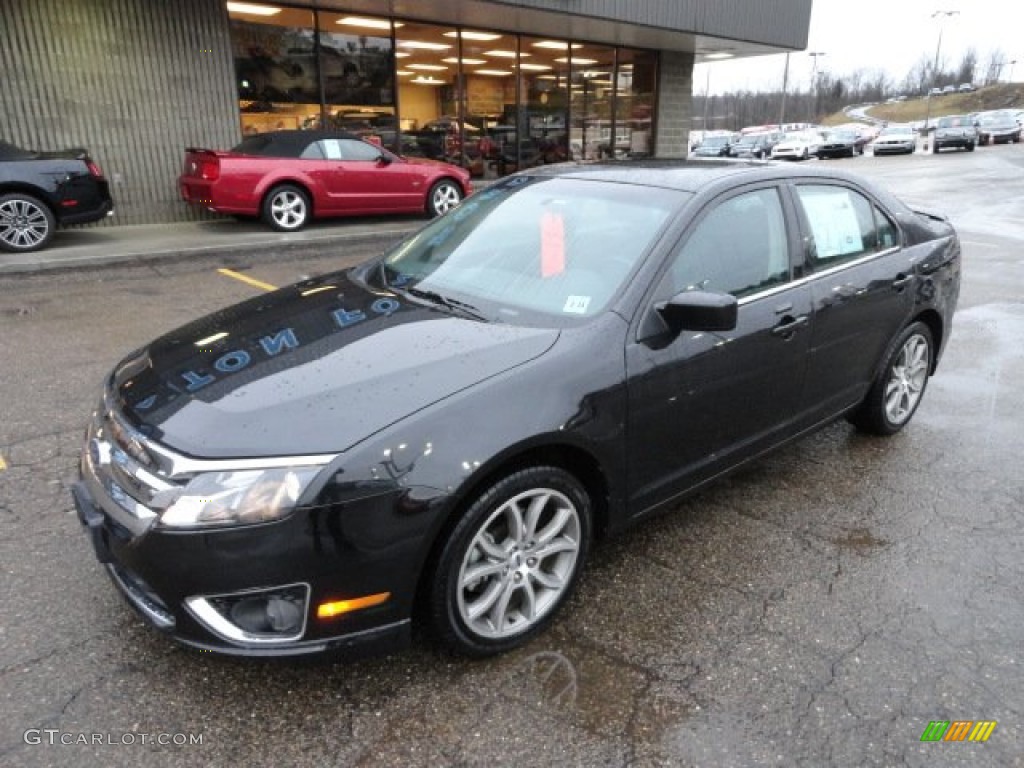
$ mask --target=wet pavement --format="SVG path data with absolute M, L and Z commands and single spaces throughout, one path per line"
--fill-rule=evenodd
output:
M 215 273 L 224 261 L 213 256 L 56 274 L 0 276 L 0 506 L 0 765 L 50 765 L 629 766 L 1024 766 L 1024 558 L 1024 390 L 1024 149 L 1011 145 L 955 154 L 829 161 L 879 179 L 912 202 L 950 213 L 965 243 L 964 288 L 949 348 L 910 427 L 892 439 L 866 438 L 841 422 L 762 460 L 655 519 L 594 548 L 579 590 L 551 631 L 508 657 L 472 662 L 450 657 L 421 637 L 407 653 L 353 663 L 267 663 L 231 660 L 182 649 L 142 624 L 104 576 L 72 511 L 68 494 L 86 418 L 108 367 L 133 347 L 203 312 L 250 296 L 258 289 Z M 232 255 L 233 268 L 275 285 L 357 261 L 372 252 L 369 245 L 310 244 L 279 259 L 268 253 Z M 921 743 L 922 732 L 932 720 L 998 722 L 987 743 Z

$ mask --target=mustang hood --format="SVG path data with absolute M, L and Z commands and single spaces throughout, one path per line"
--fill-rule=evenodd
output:
M 336 273 L 258 297 L 197 321 L 164 336 L 120 363 L 110 381 L 122 412 L 140 432 L 186 455 L 201 458 L 224 458 L 338 453 L 415 411 L 545 353 L 559 336 L 557 330 L 514 327 L 468 319 L 350 279 L 351 273 Z

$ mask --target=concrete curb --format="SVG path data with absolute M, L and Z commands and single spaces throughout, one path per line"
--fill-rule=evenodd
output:
M 0 254 L 0 276 L 75 271 L 126 266 L 172 264 L 193 258 L 226 258 L 236 262 L 239 257 L 266 257 L 273 254 L 288 255 L 317 250 L 323 252 L 369 246 L 383 249 L 422 227 L 425 220 L 398 222 L 360 228 L 358 232 L 338 232 L 325 229 L 313 229 L 291 235 L 268 232 L 261 236 L 246 232 L 219 232 L 211 237 L 184 227 L 180 245 L 167 245 L 164 238 L 158 240 L 123 232 L 95 229 L 88 232 L 101 233 L 111 232 L 118 242 L 54 247 L 30 254 Z

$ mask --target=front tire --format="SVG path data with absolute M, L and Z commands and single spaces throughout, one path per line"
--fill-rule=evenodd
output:
M 277 231 L 292 232 L 300 230 L 310 220 L 311 210 L 310 201 L 305 191 L 295 185 L 285 184 L 273 188 L 264 200 L 262 208 L 262 217 L 265 223 Z
M 914 322 L 901 332 L 890 347 L 886 361 L 862 404 L 848 418 L 859 430 L 872 434 L 888 436 L 900 431 L 910 420 L 924 395 L 934 356 L 934 342 L 930 329 L 922 322 Z
M 42 249 L 49 243 L 54 234 L 56 226 L 55 216 L 47 205 L 34 196 L 19 192 L 0 195 L 0 250 L 8 252 L 23 253 Z
M 430 217 L 437 217 L 458 206 L 462 199 L 462 192 L 459 186 L 453 181 L 449 179 L 442 179 L 432 186 L 427 197 L 427 212 Z
M 500 479 L 475 498 L 446 541 L 433 573 L 428 597 L 430 621 L 439 639 L 451 650 L 471 657 L 484 657 L 517 648 L 546 628 L 575 586 L 587 554 L 591 536 L 591 502 L 585 487 L 572 475 L 558 467 L 540 466 L 521 470 Z

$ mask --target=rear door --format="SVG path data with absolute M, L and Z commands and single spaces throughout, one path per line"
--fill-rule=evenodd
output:
M 792 256 L 798 248 L 789 206 L 774 183 L 730 193 L 711 202 L 674 247 L 647 307 L 637 340 L 626 347 L 629 404 L 628 457 L 633 510 L 641 512 L 775 442 L 788 433 L 802 394 L 810 329 L 810 292 L 805 282 L 794 279 Z M 737 328 L 719 333 L 684 332 L 673 339 L 644 329 L 653 316 L 652 306 L 686 289 L 732 293 L 739 301 Z
M 862 191 L 839 182 L 806 181 L 791 187 L 801 223 L 813 310 L 813 318 L 804 401 L 808 422 L 827 417 L 857 402 L 864 396 L 888 343 L 908 320 L 914 304 L 914 272 L 909 255 L 903 250 L 900 231 L 890 216 Z

